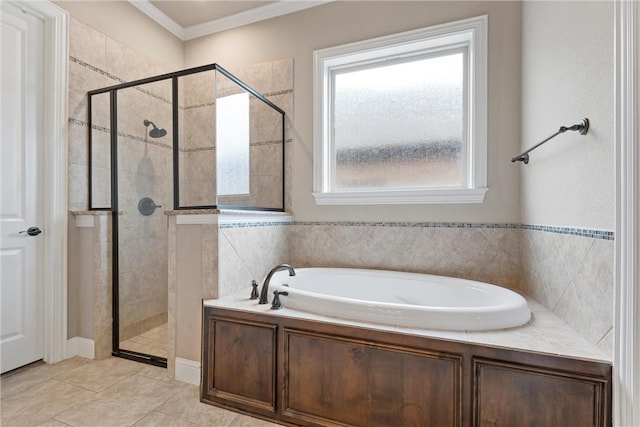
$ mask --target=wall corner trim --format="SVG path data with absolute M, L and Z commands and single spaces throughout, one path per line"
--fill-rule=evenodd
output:
M 201 377 L 201 363 L 196 361 L 175 357 L 175 378 L 176 380 L 196 385 L 200 385 Z
M 616 159 L 616 271 L 614 321 L 614 352 L 613 405 L 613 424 L 623 426 L 640 425 L 640 267 L 637 262 L 640 257 L 640 204 L 637 199 L 638 181 L 640 174 L 640 153 L 637 146 L 640 129 L 638 114 L 640 107 L 640 79 L 638 75 L 640 56 L 640 32 L 636 29 L 640 19 L 640 8 L 635 1 L 615 1 L 615 88 L 616 92 L 615 117 Z
M 67 340 L 65 352 L 65 359 L 71 358 L 77 356 L 90 359 L 95 359 L 94 343 L 95 342 L 91 339 L 80 337 L 75 337 Z

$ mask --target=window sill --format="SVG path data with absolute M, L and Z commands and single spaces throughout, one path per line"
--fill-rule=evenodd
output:
M 376 205 L 391 204 L 398 205 L 421 204 L 461 204 L 482 203 L 488 188 L 481 188 L 467 189 L 457 188 L 455 189 L 402 190 L 386 191 L 361 191 L 339 192 L 317 192 L 313 193 L 316 205 Z

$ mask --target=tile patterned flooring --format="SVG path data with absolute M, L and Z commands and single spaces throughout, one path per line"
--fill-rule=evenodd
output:
M 4 427 L 23 426 L 227 426 L 254 427 L 272 427 L 278 425 L 199 402 L 199 387 L 169 379 L 165 369 L 113 357 L 98 361 L 75 357 L 52 365 L 38 363 L 0 376 L 0 425 Z
M 167 358 L 168 356 L 167 348 L 168 342 L 168 330 L 167 323 L 166 323 L 150 330 L 120 343 L 120 349 L 124 349 L 152 355 Z

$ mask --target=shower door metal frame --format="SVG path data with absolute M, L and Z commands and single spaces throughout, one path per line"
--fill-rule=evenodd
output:
M 219 65 L 211 64 L 110 86 L 93 90 L 87 92 L 88 98 L 88 201 L 89 211 L 111 211 L 112 221 L 112 355 L 161 367 L 167 367 L 167 359 L 162 357 L 137 352 L 120 348 L 119 325 L 119 229 L 118 180 L 118 165 L 117 92 L 120 90 L 171 79 L 172 89 L 172 98 L 171 102 L 173 126 L 173 192 L 174 210 L 205 209 L 228 209 L 285 212 L 285 191 L 286 187 L 285 170 L 286 149 L 285 132 L 285 112 L 266 98 Z M 265 208 L 249 206 L 214 205 L 194 206 L 180 206 L 179 196 L 179 106 L 177 101 L 179 97 L 178 78 L 206 71 L 218 71 L 255 97 L 272 108 L 281 115 L 282 165 L 282 199 L 281 208 Z M 92 123 L 92 95 L 109 93 L 110 129 L 110 191 L 111 207 L 93 207 L 93 185 L 92 156 L 93 150 L 92 131 L 94 127 Z

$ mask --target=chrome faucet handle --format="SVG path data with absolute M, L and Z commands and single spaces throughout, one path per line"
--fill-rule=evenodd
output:
M 250 300 L 255 300 L 259 298 L 258 285 L 256 281 L 254 280 L 253 279 L 251 284 L 252 288 L 250 298 Z
M 276 290 L 273 292 L 274 296 L 271 308 L 273 310 L 279 310 L 283 308 L 282 301 L 281 303 L 280 295 L 287 296 L 290 294 L 286 291 L 280 291 Z

